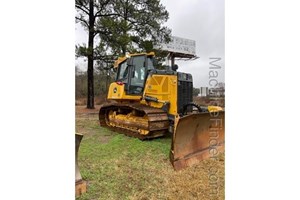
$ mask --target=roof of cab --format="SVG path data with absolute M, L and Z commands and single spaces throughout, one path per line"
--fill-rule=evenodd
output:
M 151 52 L 147 53 L 141 53 L 127 54 L 126 56 L 120 57 L 114 62 L 114 68 L 116 68 L 120 65 L 119 64 L 123 62 L 129 58 L 135 56 L 145 55 L 150 56 L 155 56 L 155 53 L 154 52 Z

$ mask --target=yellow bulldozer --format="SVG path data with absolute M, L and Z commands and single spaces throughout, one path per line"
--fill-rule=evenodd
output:
M 193 82 L 192 75 L 188 73 L 177 72 L 177 64 L 162 70 L 156 68 L 155 56 L 152 51 L 151 53 L 147 53 L 129 54 L 123 57 L 119 57 L 115 62 L 114 67 L 117 73 L 115 82 L 110 84 L 107 96 L 108 101 L 101 105 L 99 113 L 99 118 L 100 126 L 107 127 L 118 132 L 144 140 L 146 139 L 160 137 L 172 133 L 172 141 L 170 153 L 170 160 L 175 170 L 179 170 L 192 165 L 219 152 L 224 150 L 224 132 L 225 124 L 224 111 L 221 107 L 215 106 L 199 106 L 193 102 Z

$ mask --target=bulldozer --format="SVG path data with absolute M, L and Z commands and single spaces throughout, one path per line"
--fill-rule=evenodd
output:
M 199 106 L 193 102 L 193 79 L 191 74 L 176 71 L 179 67 L 172 62 L 172 66 L 158 70 L 154 52 L 144 53 L 128 54 L 117 59 L 113 66 L 117 73 L 115 81 L 110 84 L 107 96 L 107 101 L 100 106 L 99 115 L 99 125 L 129 136 L 136 137 L 142 140 L 160 137 L 170 134 L 172 135 L 172 142 L 170 152 L 170 160 L 175 170 L 183 169 L 211 156 L 212 158 L 218 151 L 224 151 L 224 146 L 225 112 L 222 107 L 214 106 Z

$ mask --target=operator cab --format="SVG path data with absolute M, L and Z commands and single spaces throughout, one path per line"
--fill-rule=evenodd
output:
M 152 54 L 138 54 L 130 57 L 125 60 L 119 64 L 117 74 L 116 82 L 118 83 L 125 84 L 125 91 L 127 95 L 141 95 L 143 92 L 148 72 L 148 70 L 154 69 L 153 60 L 154 59 Z

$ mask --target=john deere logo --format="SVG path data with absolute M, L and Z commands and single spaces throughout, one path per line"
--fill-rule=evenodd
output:
M 115 87 L 113 91 L 115 94 L 117 92 L 117 88 Z

